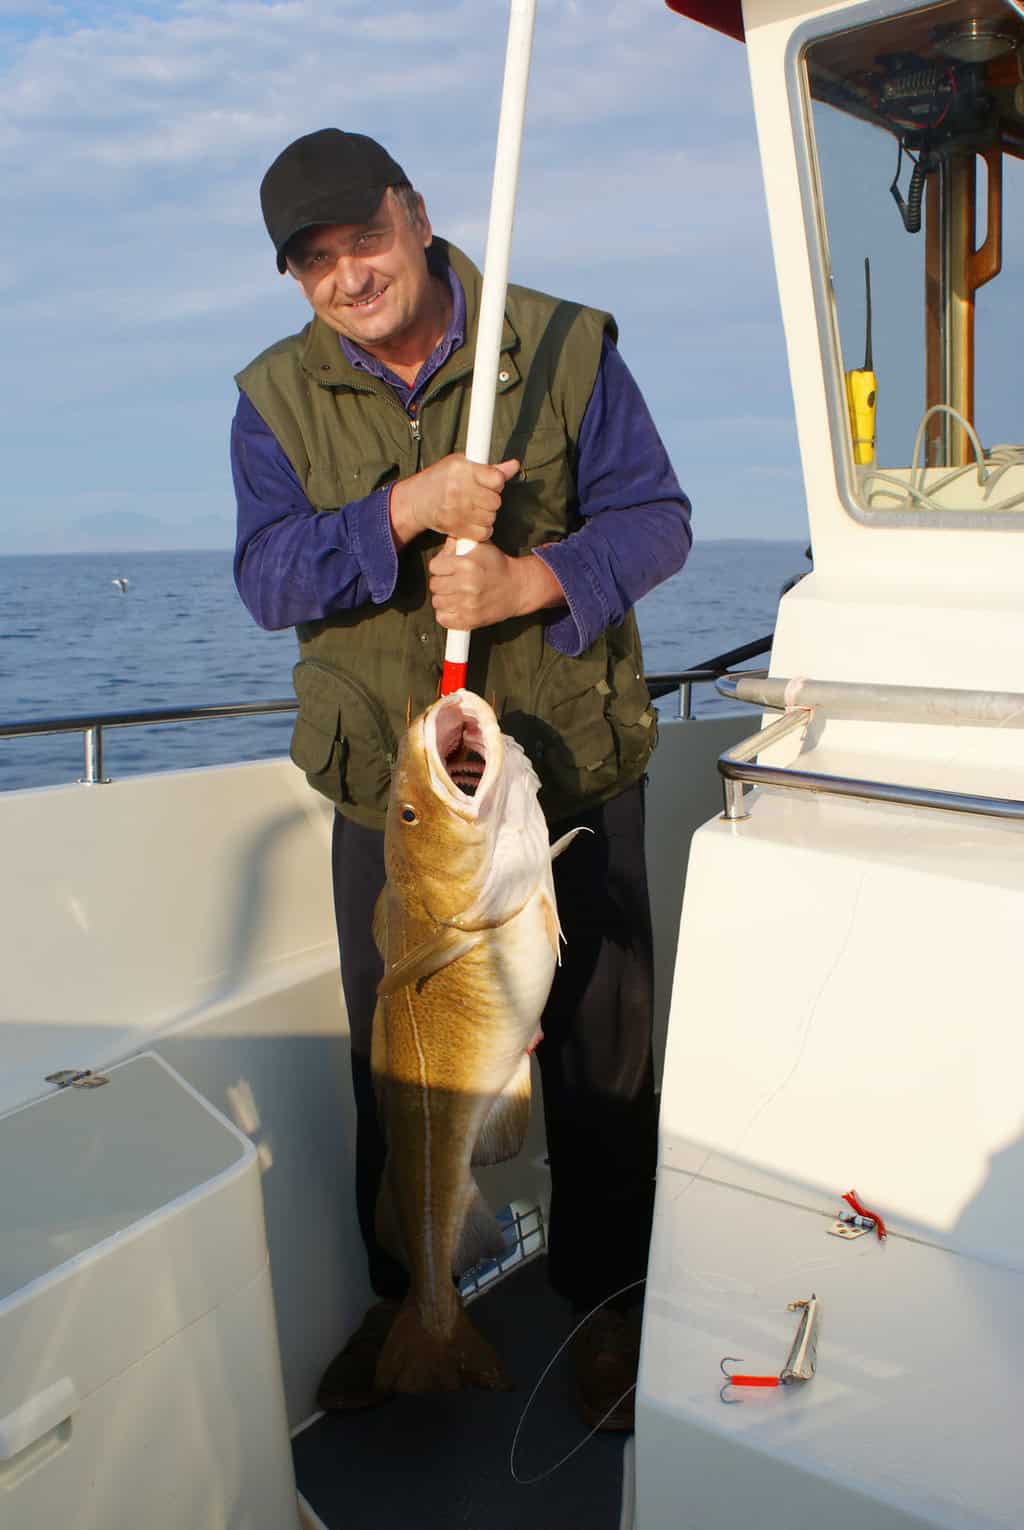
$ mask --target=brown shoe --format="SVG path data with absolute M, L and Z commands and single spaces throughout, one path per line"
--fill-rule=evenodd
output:
M 577 1409 L 588 1428 L 617 1432 L 632 1432 L 634 1428 L 634 1400 L 639 1358 L 641 1330 L 641 1308 L 637 1306 L 625 1314 L 607 1307 L 598 1309 L 587 1321 L 574 1340 L 572 1347 Z
M 374 1386 L 377 1360 L 401 1304 L 393 1300 L 380 1300 L 370 1308 L 343 1348 L 330 1364 L 322 1377 L 317 1393 L 317 1405 L 325 1411 L 353 1411 L 367 1409 L 387 1401 L 391 1393 L 377 1391 Z

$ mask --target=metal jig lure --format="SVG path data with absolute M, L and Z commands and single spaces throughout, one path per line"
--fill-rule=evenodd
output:
M 726 1363 L 743 1363 L 738 1357 L 723 1356 L 720 1367 L 727 1380 L 720 1390 L 720 1400 L 728 1405 L 740 1402 L 741 1398 L 726 1398 L 725 1393 L 732 1387 L 773 1388 L 810 1380 L 815 1373 L 817 1346 L 817 1327 L 819 1304 L 813 1292 L 811 1298 L 794 1301 L 788 1304 L 787 1311 L 801 1311 L 798 1328 L 785 1363 L 779 1375 L 755 1375 L 731 1373 L 726 1370 Z

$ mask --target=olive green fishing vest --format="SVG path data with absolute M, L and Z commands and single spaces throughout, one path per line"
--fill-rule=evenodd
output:
M 481 282 L 479 272 L 458 250 L 435 238 L 428 258 L 436 272 L 449 260 L 466 293 L 466 339 L 431 379 L 413 421 L 389 386 L 349 363 L 333 330 L 316 318 L 299 334 L 283 340 L 254 360 L 236 379 L 281 445 L 313 507 L 326 514 L 465 448 Z M 290 752 L 312 785 L 360 824 L 382 828 L 396 747 L 407 723 L 438 696 L 446 634 L 435 622 L 426 571 L 444 538 L 425 532 L 401 553 L 392 597 L 297 627 L 301 658 L 293 673 L 299 709 Z M 540 802 L 550 823 L 613 796 L 642 775 L 657 737 L 655 715 L 643 677 L 641 647 L 632 611 L 573 659 L 544 642 L 552 612 L 539 612 L 472 632 L 467 686 L 493 704 L 504 731 L 524 746 L 541 780 Z M 494 461 L 518 458 L 523 472 L 504 490 L 492 540 L 511 557 L 566 537 L 581 525 L 574 485 L 580 425 L 596 378 L 604 334 L 616 335 L 610 316 L 519 287 L 508 287 L 493 431 Z

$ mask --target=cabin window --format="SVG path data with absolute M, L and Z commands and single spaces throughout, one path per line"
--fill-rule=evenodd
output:
M 1001 0 L 955 0 L 809 39 L 806 30 L 800 56 L 813 163 L 807 171 L 824 260 L 821 316 L 834 360 L 831 382 L 839 477 L 848 506 L 859 518 L 887 524 L 1024 524 L 1024 393 L 1019 382 L 1024 346 L 1024 15 Z

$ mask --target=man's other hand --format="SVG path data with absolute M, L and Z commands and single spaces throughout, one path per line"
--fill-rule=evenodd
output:
M 565 597 L 557 578 L 540 559 L 529 554 L 519 558 L 509 557 L 491 543 L 482 543 L 463 555 L 455 554 L 455 539 L 449 539 L 444 549 L 431 559 L 429 581 L 431 597 L 438 624 L 448 629 L 469 631 L 544 608 L 563 605 Z
M 432 529 L 452 538 L 464 538 L 483 544 L 490 538 L 504 487 L 519 471 L 520 463 L 513 458 L 494 466 L 469 462 L 463 453 L 454 453 L 416 474 L 395 484 L 390 497 L 390 514 L 393 537 L 398 551 L 422 531 Z

